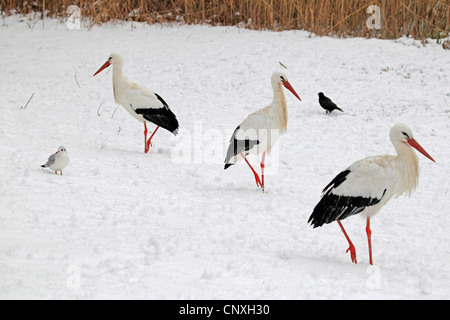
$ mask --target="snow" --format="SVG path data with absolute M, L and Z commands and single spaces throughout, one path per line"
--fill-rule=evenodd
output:
M 149 25 L 125 23 L 70 30 L 58 21 L 49 19 L 30 28 L 22 18 L 11 16 L 0 27 L 0 298 L 70 299 L 448 299 L 450 293 L 449 244 L 450 205 L 448 136 L 450 132 L 450 54 L 437 44 L 416 47 L 415 42 L 317 37 L 301 31 L 278 32 L 253 31 L 231 27 Z M 358 265 L 351 263 L 346 241 L 336 223 L 315 230 L 306 223 L 326 184 L 344 168 L 363 157 L 394 152 L 388 136 L 390 128 L 399 121 L 410 125 L 416 138 L 438 163 L 434 164 L 420 154 L 420 186 L 412 196 L 394 199 L 372 220 L 374 267 L 369 267 L 365 221 L 355 216 L 342 221 L 357 249 Z M 278 61 L 285 63 L 289 80 L 304 102 L 286 92 L 289 112 L 288 130 L 267 160 L 266 193 L 259 191 L 245 163 L 223 171 L 223 160 L 231 132 L 248 114 L 271 102 L 270 75 L 279 68 Z M 143 126 L 114 104 L 110 70 L 91 77 L 113 51 L 124 56 L 124 73 L 135 81 L 154 90 L 164 98 L 180 120 L 180 136 L 159 130 L 149 154 L 144 154 Z M 60 144 L 66 146 L 71 162 L 61 176 L 39 167 Z M 317 93 L 322 91 L 346 112 L 328 115 L 319 107 Z M 34 92 L 34 96 L 26 108 L 22 108 Z

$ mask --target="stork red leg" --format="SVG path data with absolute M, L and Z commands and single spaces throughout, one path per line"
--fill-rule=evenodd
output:
M 148 132 L 145 120 L 144 122 L 144 129 L 145 127 L 144 131 L 145 139 L 144 141 L 145 153 L 148 153 L 149 149 L 147 146 L 147 134 Z
M 264 152 L 262 156 L 262 160 L 260 166 L 261 164 L 261 173 L 262 183 L 263 193 L 264 191 L 264 174 L 265 164 L 265 160 L 266 152 Z
M 151 146 L 152 146 L 151 141 L 153 137 L 160 127 L 158 125 L 157 127 L 146 143 L 146 149 L 149 150 Z
M 366 232 L 367 234 L 369 250 L 370 265 L 373 265 L 372 254 L 372 247 L 371 238 L 372 232 L 370 228 L 370 218 L 367 218 Z
M 338 219 L 337 221 L 338 223 L 347 240 L 349 244 L 349 247 L 346 252 L 348 252 L 350 251 L 352 263 L 353 261 L 356 265 L 357 263 L 356 254 L 356 250 L 354 246 L 346 232 L 342 224 Z
M 240 153 L 241 155 L 244 159 L 252 171 L 253 173 L 255 178 L 256 184 L 258 187 L 262 187 L 263 189 L 263 184 L 262 184 L 260 179 L 258 175 L 251 165 L 250 164 L 246 158 L 242 153 Z

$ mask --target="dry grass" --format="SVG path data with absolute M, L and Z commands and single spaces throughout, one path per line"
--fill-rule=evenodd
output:
M 205 23 L 215 25 L 237 25 L 248 28 L 278 30 L 303 29 L 319 35 L 336 35 L 340 37 L 352 36 L 365 37 L 375 37 L 387 39 L 397 38 L 403 35 L 410 35 L 416 39 L 437 38 L 448 37 L 450 29 L 450 0 L 230 0 L 226 1 L 222 0 L 127 0 L 123 1 L 111 0 L 44 0 L 38 1 L 0 0 L 1 10 L 8 14 L 14 9 L 16 13 L 45 12 L 52 16 L 65 17 L 67 6 L 74 4 L 81 8 L 82 16 L 92 24 L 98 24 L 112 20 L 122 20 L 152 23 L 171 22 L 178 22 L 190 24 Z M 365 24 L 370 15 L 366 11 L 369 5 L 377 5 L 381 8 L 382 30 L 369 30 Z

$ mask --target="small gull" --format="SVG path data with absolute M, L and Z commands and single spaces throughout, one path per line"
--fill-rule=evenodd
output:
M 59 146 L 57 152 L 53 154 L 49 157 L 47 162 L 43 165 L 40 167 L 52 169 L 57 175 L 57 171 L 60 171 L 62 176 L 62 169 L 63 169 L 68 165 L 69 161 L 69 157 L 66 148 L 63 146 Z

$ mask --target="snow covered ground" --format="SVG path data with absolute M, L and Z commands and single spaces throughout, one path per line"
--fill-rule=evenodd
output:
M 322 38 L 303 32 L 261 32 L 228 27 L 190 26 L 154 26 L 126 23 L 71 31 L 53 19 L 31 27 L 16 15 L 1 22 L 0 36 L 0 298 L 77 299 L 109 298 L 186 299 L 444 299 L 450 298 L 449 194 L 450 54 L 434 43 L 423 47 L 408 38 L 395 41 Z M 388 136 L 390 128 L 399 121 L 409 125 L 424 148 L 437 160 L 436 164 L 420 155 L 421 177 L 418 190 L 410 197 L 394 198 L 372 221 L 375 268 L 369 268 L 365 221 L 355 216 L 343 222 L 357 249 L 359 265 L 352 264 L 346 250 L 348 245 L 336 223 L 315 230 L 306 223 L 326 184 L 344 168 L 363 157 L 394 152 Z M 231 131 L 250 113 L 272 102 L 271 75 L 280 60 L 289 68 L 285 71 L 303 103 L 287 92 L 289 115 L 288 129 L 268 163 L 272 174 L 266 177 L 266 193 L 257 190 L 251 173 L 244 163 L 224 171 L 222 162 Z M 110 70 L 92 78 L 111 52 L 120 53 L 125 59 L 124 74 L 161 94 L 177 115 L 182 129 L 178 138 L 159 130 L 150 153 L 144 155 L 143 126 L 120 107 L 115 113 Z M 72 161 L 61 176 L 39 167 L 59 145 L 65 145 Z M 328 115 L 319 107 L 317 93 L 323 91 L 346 112 Z M 33 92 L 34 96 L 25 110 L 24 105 Z

